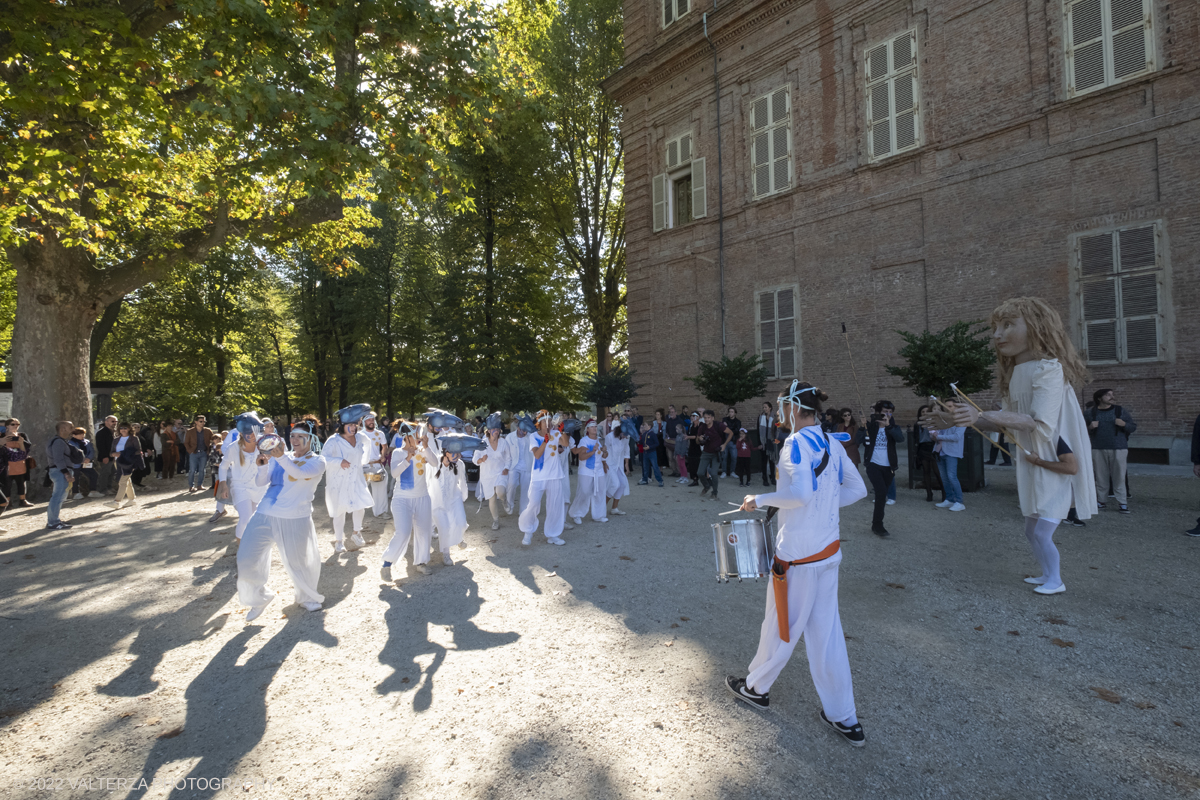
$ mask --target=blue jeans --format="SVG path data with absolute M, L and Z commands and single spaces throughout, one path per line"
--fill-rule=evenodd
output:
M 736 460 L 737 456 L 736 446 L 733 439 L 728 444 L 723 446 L 720 455 L 720 471 L 727 476 L 732 477 L 735 471 Z
M 953 503 L 961 503 L 963 498 L 961 486 L 957 476 L 959 458 L 938 453 L 938 466 L 946 497 L 946 501 Z
M 648 449 L 644 455 L 642 462 L 642 469 L 643 481 L 649 482 L 651 470 L 657 483 L 662 484 L 663 479 L 657 456 L 656 451 Z
M 65 475 L 52 467 L 49 473 L 53 484 L 53 492 L 48 505 L 47 516 L 47 525 L 54 525 L 60 522 L 60 512 L 69 488 L 69 483 Z
M 887 494 L 887 499 L 894 501 L 896 498 L 896 485 L 897 481 L 893 480 L 888 489 Z
M 207 454 L 200 452 L 189 454 L 188 485 L 189 489 L 194 487 L 198 489 L 202 487 L 207 464 Z

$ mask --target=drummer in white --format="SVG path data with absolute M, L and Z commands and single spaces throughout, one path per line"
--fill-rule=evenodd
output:
M 391 457 L 391 472 L 396 481 L 390 506 L 396 530 L 383 555 L 382 580 L 392 581 L 392 564 L 402 560 L 412 539 L 413 545 L 412 565 L 420 572 L 427 575 L 431 573 L 429 565 L 433 525 L 432 502 L 427 480 L 428 474 L 437 466 L 427 445 L 428 437 L 409 422 L 399 421 Z
M 590 420 L 585 424 L 585 433 L 579 442 L 579 446 L 570 451 L 579 457 L 579 467 L 576 493 L 568 512 L 576 525 L 582 525 L 582 517 L 590 512 L 594 522 L 606 522 L 607 466 L 605 462 L 606 449 L 604 443 L 599 439 L 597 422 Z
M 373 500 L 372 510 L 374 517 L 381 519 L 389 519 L 386 472 L 387 456 L 387 437 L 378 425 L 377 415 L 372 410 L 363 416 L 361 434 L 368 442 L 366 472 L 383 476 L 382 480 L 368 480 L 368 487 Z
M 473 460 L 479 467 L 479 482 L 480 496 L 488 501 L 490 511 L 493 521 L 491 529 L 498 530 L 500 526 L 499 520 L 501 504 L 505 498 L 512 457 L 508 442 L 502 436 L 502 423 L 499 413 L 492 413 L 486 420 L 486 436 L 484 440 L 484 448 L 474 453 Z
M 346 516 L 351 514 L 353 523 L 353 534 L 350 540 L 356 549 L 366 546 L 361 534 L 365 510 L 374 504 L 363 471 L 367 461 L 368 440 L 358 432 L 358 422 L 370 409 L 364 403 L 342 408 L 337 412 L 339 420 L 338 433 L 327 440 L 323 447 L 323 456 L 327 466 L 325 499 L 327 510 L 332 520 L 335 537 L 335 553 L 345 552 L 344 532 Z
M 767 589 L 766 612 L 757 653 L 745 679 L 728 676 L 725 684 L 737 699 L 757 708 L 768 708 L 770 689 L 790 657 L 801 635 L 805 640 L 811 675 L 823 707 L 819 719 L 856 747 L 865 744 L 865 737 L 856 715 L 849 662 L 838 607 L 840 508 L 864 498 L 868 491 L 840 441 L 823 433 L 819 421 L 826 396 L 810 384 L 793 381 L 788 394 L 779 398 L 779 412 L 783 425 L 793 432 L 784 443 L 778 464 L 778 484 L 774 493 L 746 496 L 741 507 L 745 512 L 768 506 L 778 509 L 779 525 L 771 584 Z
M 267 486 L 258 484 L 257 479 L 259 468 L 257 461 L 259 453 L 256 446 L 258 433 L 262 430 L 262 423 L 254 412 L 248 412 L 235 418 L 234 422 L 238 437 L 228 448 L 219 468 L 219 482 L 218 499 L 231 503 L 237 512 L 236 537 L 241 540 L 246 527 L 266 491 Z
M 312 448 L 318 445 L 316 437 L 300 422 L 291 433 L 292 452 L 285 452 L 282 441 L 272 452 L 257 458 L 259 469 L 256 481 L 267 490 L 245 530 L 237 555 L 239 600 L 250 609 L 246 616 L 247 623 L 256 619 L 275 598 L 275 592 L 267 586 L 270 574 L 272 544 L 278 545 L 283 566 L 294 584 L 295 601 L 310 611 L 319 611 L 324 598 L 317 590 L 321 564 L 312 515 L 312 501 L 326 464 Z

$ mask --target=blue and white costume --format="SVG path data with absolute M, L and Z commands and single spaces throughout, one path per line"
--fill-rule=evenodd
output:
M 840 533 L 840 508 L 866 497 L 866 486 L 844 447 L 824 436 L 818 423 L 790 434 L 780 451 L 777 491 L 754 497 L 757 506 L 779 508 L 776 560 L 788 562 L 806 559 L 835 548 L 833 554 L 812 563 L 792 565 L 786 572 L 789 642 L 782 641 L 773 579 L 767 588 L 766 609 L 758 650 L 749 668 L 746 685 L 759 694 L 767 693 L 788 661 L 802 634 L 805 640 L 811 674 L 827 718 L 834 721 L 856 720 L 852 681 L 838 606 L 838 580 L 841 551 L 836 549 Z M 826 467 L 817 477 L 816 470 L 827 452 L 830 457 Z
M 561 433 L 551 430 L 549 434 L 549 441 L 539 432 L 526 436 L 527 447 L 533 458 L 530 486 L 526 505 L 519 516 L 519 527 L 524 535 L 522 544 L 530 544 L 538 525 L 538 519 L 542 498 L 545 497 L 546 512 L 543 530 L 548 542 L 559 544 L 565 543 L 561 538 L 565 523 L 566 501 L 562 487 L 566 471 L 566 462 L 561 453 L 567 446 L 561 444 Z M 539 457 L 533 452 L 544 444 L 545 448 Z
M 265 494 L 245 529 L 237 555 L 239 600 L 246 606 L 263 607 L 276 596 L 268 586 L 272 545 L 278 546 L 284 567 L 292 581 L 296 603 L 319 606 L 324 598 L 317 590 L 321 562 L 313 519 L 313 499 L 326 465 L 319 455 L 307 453 L 299 458 L 288 452 L 258 468 L 256 479 L 258 485 L 265 487 Z
M 579 447 L 588 449 L 579 456 L 578 477 L 575 496 L 567 512 L 577 523 L 590 512 L 593 520 L 599 522 L 607 522 L 606 498 L 607 492 L 607 478 L 603 453 L 603 443 L 597 438 L 593 438 L 597 430 L 595 423 L 588 425 L 584 436 L 580 439 Z
M 411 539 L 413 543 L 412 565 L 417 566 L 428 563 L 430 557 L 433 525 L 432 504 L 427 478 L 431 469 L 436 469 L 436 463 L 432 463 L 432 454 L 426 447 L 418 445 L 414 454 L 410 455 L 403 447 L 403 438 L 398 435 L 391 457 L 391 474 L 396 479 L 390 506 L 395 528 L 394 534 L 383 555 L 383 561 L 388 564 L 402 560 Z
M 363 469 L 368 459 L 370 440 L 358 432 L 353 444 L 340 434 L 331 437 L 324 443 L 322 454 L 325 460 L 327 473 L 325 496 L 326 508 L 333 522 L 333 528 L 337 543 L 344 542 L 344 531 L 347 513 L 352 516 L 354 534 L 361 535 L 365 510 L 373 506 L 374 501 L 368 489 Z

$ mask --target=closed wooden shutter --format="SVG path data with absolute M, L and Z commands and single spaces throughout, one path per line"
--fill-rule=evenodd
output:
M 790 141 L 790 88 L 782 88 L 754 100 L 751 105 L 751 180 L 753 197 L 762 197 L 782 190 L 790 186 L 791 166 Z
M 667 207 L 668 176 L 664 173 L 654 176 L 652 180 L 653 226 L 655 232 L 660 231 L 666 227 Z
M 1115 82 L 1148 71 L 1153 67 L 1150 43 L 1152 33 L 1149 9 L 1150 0 L 1110 0 L 1110 26 L 1112 33 L 1112 77 Z
M 1161 273 L 1158 267 L 1156 225 L 1122 230 L 1116 236 L 1120 274 L 1120 301 L 1125 353 L 1124 360 L 1157 360 L 1160 355 L 1160 319 L 1159 286 Z
M 1080 237 L 1078 241 L 1078 259 L 1083 317 L 1083 344 L 1088 363 L 1107 363 L 1154 360 L 1162 357 L 1163 320 L 1160 296 L 1163 275 L 1160 244 L 1161 230 L 1157 224 Z
M 767 370 L 769 379 L 777 377 L 776 342 L 775 292 L 761 292 L 759 296 L 759 351 L 764 366 Z
M 777 331 L 778 369 L 777 378 L 787 378 L 794 377 L 796 369 L 796 325 L 794 305 L 794 292 L 790 289 L 781 289 L 776 294 L 777 314 Z
M 697 158 L 692 161 L 692 170 L 691 174 L 692 184 L 692 218 L 697 219 L 706 216 L 706 158 Z
M 1067 6 L 1065 25 L 1068 95 L 1083 93 L 1152 71 L 1154 67 L 1152 11 L 1152 0 L 1072 0 Z
M 918 146 L 920 141 L 920 121 L 916 42 L 915 31 L 910 31 L 867 51 L 865 69 L 867 82 L 866 91 L 867 141 L 868 157 L 874 160 Z

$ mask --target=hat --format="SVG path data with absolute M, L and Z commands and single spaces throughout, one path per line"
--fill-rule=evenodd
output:
M 562 429 L 564 433 L 570 434 L 580 429 L 582 423 L 576 418 L 568 418 L 562 422 Z
M 458 426 L 462 424 L 463 420 L 450 412 L 441 409 L 433 408 L 429 408 L 425 415 L 429 424 L 438 428 L 450 428 Z
M 233 421 L 237 432 L 241 435 L 256 434 L 262 431 L 264 426 L 264 421 L 259 418 L 256 412 L 250 411 L 236 416 Z
M 485 446 L 483 440 L 477 437 L 455 432 L 450 432 L 438 436 L 437 440 L 443 452 L 452 453 L 462 453 L 481 449 Z
M 406 436 L 415 433 L 415 429 L 408 421 L 400 420 L 397 427 L 397 433 L 402 436 Z
M 338 419 L 342 424 L 356 424 L 366 415 L 370 412 L 370 406 L 366 404 L 355 404 L 336 411 Z
M 489 414 L 485 422 L 486 429 L 491 430 L 502 430 L 502 420 L 499 412 L 494 412 Z
M 540 424 L 543 419 L 551 422 L 551 415 L 549 411 L 545 409 L 539 409 L 535 416 L 535 423 Z
M 521 430 L 527 433 L 536 433 L 536 425 L 532 417 L 530 417 L 527 413 L 519 415 L 515 418 L 519 430 Z
M 694 418 L 697 418 L 701 415 L 697 412 L 692 412 L 690 416 Z
M 595 427 L 598 427 L 596 419 L 588 419 L 584 425 L 584 429 Z

